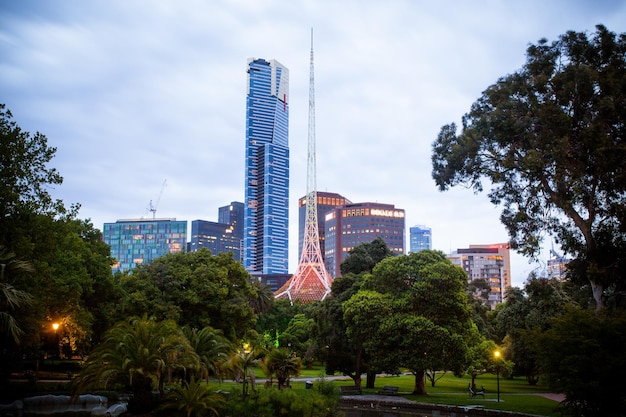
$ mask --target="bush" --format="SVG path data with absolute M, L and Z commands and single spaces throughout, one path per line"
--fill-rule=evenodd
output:
M 237 416 L 242 415 L 262 417 L 330 417 L 334 416 L 337 402 L 337 398 L 334 392 L 330 395 L 326 395 L 322 393 L 322 387 L 317 390 L 298 391 L 290 389 L 280 390 L 273 388 L 259 390 L 255 393 L 251 395 L 243 402 L 239 396 L 232 396 L 228 403 L 225 415 Z M 324 393 L 328 390 L 328 383 L 321 383 Z

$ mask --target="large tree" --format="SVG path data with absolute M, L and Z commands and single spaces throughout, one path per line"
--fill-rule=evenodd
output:
M 120 314 L 141 315 L 147 313 L 153 315 L 159 320 L 168 319 L 174 320 L 180 325 L 195 328 L 203 328 L 209 326 L 221 330 L 230 341 L 237 341 L 244 337 L 249 330 L 254 328 L 256 317 L 250 303 L 257 295 L 249 281 L 249 275 L 240 263 L 234 260 L 231 253 L 212 254 L 209 250 L 203 249 L 196 252 L 169 254 L 155 260 L 148 265 L 142 265 L 121 280 L 125 295 Z
M 576 258 L 573 278 L 590 284 L 597 308 L 603 307 L 606 290 L 616 295 L 625 288 L 624 273 L 626 266 L 626 138 L 626 34 L 616 35 L 599 24 L 594 35 L 570 31 L 551 43 L 543 39 L 527 48 L 527 63 L 515 73 L 503 77 L 486 89 L 462 120 L 462 129 L 459 134 L 454 123 L 442 127 L 432 149 L 433 178 L 441 191 L 459 184 L 466 184 L 478 192 L 483 190 L 483 178 L 492 184 L 488 195 L 493 204 L 503 206 L 501 220 L 508 230 L 512 245 L 525 255 L 532 257 L 538 256 L 544 232 L 552 235 L 566 252 Z
M 428 369 L 450 370 L 460 373 L 466 366 L 467 347 L 479 340 L 477 329 L 471 320 L 471 312 L 465 290 L 468 275 L 460 268 L 455 266 L 439 251 L 426 250 L 421 252 L 384 259 L 374 269 L 371 275 L 367 275 L 360 291 L 343 304 L 344 318 L 350 340 L 356 346 L 361 346 L 370 357 L 372 365 L 377 369 L 388 371 L 407 367 L 415 376 L 414 394 L 425 394 L 424 374 Z

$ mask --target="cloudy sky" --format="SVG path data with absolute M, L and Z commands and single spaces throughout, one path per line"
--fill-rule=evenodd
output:
M 551 41 L 569 30 L 593 32 L 597 23 L 616 33 L 626 32 L 626 1 L 538 0 L 433 1 L 411 0 L 184 0 L 178 1 L 128 0 L 0 0 L 0 103 L 5 103 L 23 130 L 43 132 L 58 152 L 52 163 L 64 177 L 63 185 L 51 191 L 55 197 L 82 205 L 80 215 L 101 229 L 105 222 L 152 215 L 146 209 L 161 194 L 156 217 L 217 221 L 218 207 L 244 199 L 244 171 L 246 66 L 248 57 L 278 60 L 290 70 L 291 229 L 290 234 L 290 270 L 297 268 L 297 199 L 306 193 L 306 167 L 310 34 L 314 30 L 317 161 L 317 190 L 341 193 L 352 201 L 389 203 L 406 210 L 407 242 L 409 226 L 423 224 L 433 228 L 433 247 L 446 252 L 473 244 L 506 242 L 508 236 L 499 221 L 500 209 L 492 206 L 486 196 L 461 187 L 441 194 L 431 178 L 430 149 L 442 125 L 459 121 L 485 88 L 524 65 L 526 47 L 544 37 Z M 515 254 L 512 264 L 513 285 L 521 286 L 536 265 Z

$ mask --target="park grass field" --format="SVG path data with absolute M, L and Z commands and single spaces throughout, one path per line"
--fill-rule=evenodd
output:
M 363 388 L 363 395 L 375 395 L 384 385 L 398 386 L 401 396 L 416 402 L 435 404 L 457 405 L 462 406 L 479 405 L 486 409 L 516 412 L 551 417 L 561 417 L 561 413 L 557 409 L 559 402 L 541 395 L 550 393 L 548 387 L 541 383 L 535 386 L 529 385 L 524 378 L 519 377 L 512 379 L 500 378 L 500 402 L 498 402 L 497 379 L 496 375 L 488 374 L 480 375 L 476 380 L 477 387 L 484 386 L 486 390 L 485 398 L 480 397 L 472 398 L 468 395 L 468 386 L 470 379 L 467 375 L 459 379 L 448 372 L 438 380 L 433 388 L 427 380 L 426 390 L 428 394 L 424 396 L 418 396 L 410 394 L 414 389 L 414 376 L 405 374 L 398 376 L 377 376 L 374 389 Z M 322 368 L 316 368 L 309 370 L 303 370 L 299 377 L 291 379 L 291 387 L 295 390 L 305 390 L 307 381 L 315 382 L 321 378 L 331 382 L 338 387 L 344 385 L 353 385 L 353 381 L 348 378 L 324 376 Z M 231 382 L 218 383 L 220 389 L 234 393 L 241 392 L 241 385 Z M 263 389 L 263 383 L 257 383 L 256 389 Z M 255 374 L 261 379 L 263 374 L 259 372 Z M 365 378 L 362 383 L 365 387 Z

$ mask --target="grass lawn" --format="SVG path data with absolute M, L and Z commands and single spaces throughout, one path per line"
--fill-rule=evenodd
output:
M 506 379 L 500 377 L 500 402 L 497 402 L 497 379 L 495 375 L 487 374 L 480 375 L 476 380 L 477 387 L 485 386 L 486 391 L 485 398 L 480 397 L 470 398 L 467 389 L 470 379 L 469 377 L 458 378 L 450 374 L 446 374 L 437 381 L 433 388 L 427 380 L 427 396 L 420 396 L 410 395 L 414 386 L 414 377 L 410 375 L 376 377 L 375 389 L 363 389 L 363 394 L 374 394 L 385 385 L 398 386 L 401 396 L 417 402 L 438 404 L 457 405 L 480 405 L 487 409 L 511 411 L 550 417 L 561 417 L 561 413 L 556 411 L 559 402 L 537 395 L 550 392 L 546 385 L 529 386 L 524 378 Z M 314 381 L 323 376 L 323 370 L 318 367 L 312 370 L 303 370 L 300 376 L 291 380 L 291 385 L 294 390 L 305 390 L 305 381 L 309 380 Z M 241 385 L 229 382 L 225 382 L 220 385 L 220 389 L 237 393 L 241 393 Z M 354 385 L 351 379 L 340 379 L 333 382 L 336 386 L 347 385 Z M 257 384 L 257 389 L 263 389 L 263 383 Z M 257 378 L 263 378 L 263 373 L 259 372 Z M 362 380 L 364 387 L 366 379 Z

